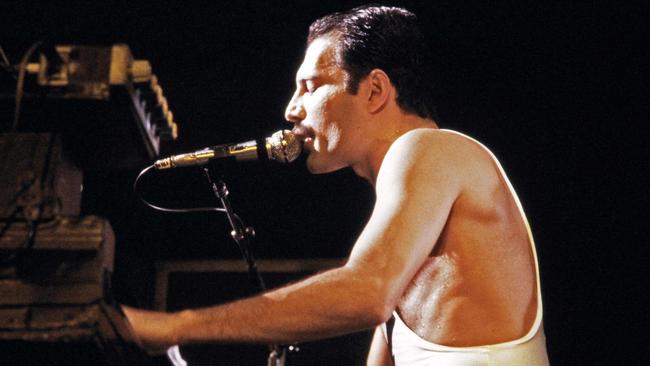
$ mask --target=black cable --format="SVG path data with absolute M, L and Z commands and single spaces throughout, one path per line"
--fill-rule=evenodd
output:
M 187 208 L 171 208 L 161 207 L 153 204 L 145 200 L 142 196 L 138 191 L 137 187 L 141 177 L 148 173 L 155 165 L 151 165 L 140 172 L 136 178 L 133 185 L 133 191 L 143 203 L 149 207 L 159 211 L 174 213 L 179 213 L 202 212 L 211 211 L 226 212 L 225 208 L 221 207 L 209 207 Z
M 14 210 L 5 223 L 5 224 L 0 231 L 0 240 L 4 236 L 11 227 L 17 220 L 18 213 L 22 211 L 23 208 L 19 206 L 15 206 Z M 18 257 L 18 253 L 20 252 L 20 247 L 15 250 L 10 252 L 4 256 L 0 256 L 0 268 L 11 267 L 16 261 Z
M 56 135 L 51 135 L 49 140 L 40 177 L 40 185 L 41 199 L 38 205 L 37 217 L 33 220 L 28 220 L 29 226 L 28 232 L 23 245 L 10 254 L 5 258 L 0 259 L 0 265 L 6 265 L 19 260 L 21 256 L 26 256 L 33 248 L 36 240 L 36 236 L 38 231 L 38 226 L 42 223 L 46 204 L 48 203 L 47 196 L 45 193 L 48 180 L 52 154 L 56 140 Z M 23 207 L 17 205 L 5 225 L 0 231 L 0 238 L 5 235 L 9 228 L 16 220 L 18 213 L 22 211 L 25 217 L 25 212 Z M 26 191 L 30 189 L 35 182 L 35 179 L 31 179 L 28 184 L 23 184 L 12 200 L 14 204 Z
M 47 151 L 45 155 L 46 159 L 43 165 L 40 182 L 40 191 L 42 195 L 41 200 L 39 203 L 37 216 L 35 220 L 30 222 L 30 228 L 28 234 L 27 240 L 23 246 L 21 253 L 24 255 L 28 254 L 30 250 L 32 250 L 35 243 L 38 227 L 42 221 L 47 202 L 46 187 L 48 182 L 47 181 L 49 175 L 48 173 L 50 169 L 52 153 L 56 140 L 56 136 L 52 134 L 49 141 Z
M 15 207 L 13 211 L 10 215 L 6 221 L 4 226 L 0 229 L 0 239 L 5 235 L 8 230 L 13 224 L 16 220 L 17 215 L 20 211 L 22 207 Z

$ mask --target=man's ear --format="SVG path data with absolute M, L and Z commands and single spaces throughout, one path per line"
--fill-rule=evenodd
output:
M 364 81 L 366 88 L 367 104 L 368 112 L 373 114 L 382 111 L 391 99 L 395 97 L 394 92 L 394 88 L 387 74 L 382 69 L 373 69 L 368 75 Z

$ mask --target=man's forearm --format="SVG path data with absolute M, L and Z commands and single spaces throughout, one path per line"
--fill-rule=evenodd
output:
M 177 315 L 181 319 L 177 323 L 180 343 L 188 343 L 212 341 L 223 342 L 246 342 L 289 343 L 333 336 L 372 327 L 382 320 L 377 304 L 382 301 L 379 291 L 370 284 L 371 280 L 358 277 L 346 272 L 348 268 L 339 268 L 315 276 L 295 284 L 254 297 L 223 305 L 203 309 L 183 311 Z
M 309 278 L 300 282 L 250 298 L 223 305 L 168 314 L 126 311 L 129 317 L 133 316 L 134 328 L 145 344 L 159 348 L 162 344 L 220 342 L 290 343 L 334 336 L 364 329 L 374 326 L 383 321 L 384 311 L 380 280 L 354 273 L 352 269 L 342 267 Z M 150 324 L 142 324 L 148 320 L 154 323 L 163 322 L 158 329 Z

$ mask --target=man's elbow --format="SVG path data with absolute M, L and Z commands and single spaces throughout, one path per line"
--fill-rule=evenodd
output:
M 351 314 L 357 321 L 361 320 L 367 326 L 376 326 L 382 324 L 391 318 L 393 310 L 396 308 L 399 298 L 398 289 L 394 287 L 394 282 L 384 276 L 373 271 L 362 270 L 358 267 L 347 266 L 346 270 L 350 271 L 347 278 L 353 280 L 349 284 L 350 288 L 354 288 L 357 296 L 350 297 L 350 304 L 353 304 L 354 309 Z
M 385 301 L 377 301 L 372 307 L 370 311 L 371 317 L 370 321 L 372 326 L 376 326 L 384 323 L 389 320 L 395 307 L 395 306 Z
M 382 283 L 384 281 L 378 280 L 376 286 L 372 286 L 372 293 L 367 297 L 368 301 L 365 301 L 366 306 L 365 313 L 371 326 L 374 326 L 382 324 L 389 320 L 397 304 L 398 297 L 392 295 L 386 285 Z
M 391 317 L 393 309 L 386 304 L 372 296 L 365 297 L 356 304 L 347 309 L 345 316 L 351 322 L 362 328 L 371 328 L 382 324 L 387 321 Z

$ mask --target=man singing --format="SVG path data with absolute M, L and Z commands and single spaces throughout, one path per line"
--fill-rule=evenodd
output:
M 306 53 L 296 75 L 296 89 L 286 109 L 285 118 L 294 125 L 293 133 L 304 142 L 308 169 L 314 173 L 325 173 L 348 167 L 375 187 L 376 200 L 373 212 L 344 265 L 296 283 L 257 296 L 209 308 L 163 313 L 124 308 L 141 342 L 150 349 L 164 349 L 174 344 L 218 342 L 290 343 L 325 338 L 376 327 L 368 357 L 368 365 L 548 365 L 542 322 L 542 305 L 535 247 L 523 210 L 501 166 L 489 150 L 471 137 L 437 127 L 423 72 L 424 41 L 413 14 L 401 8 L 367 6 L 325 16 L 310 26 Z

